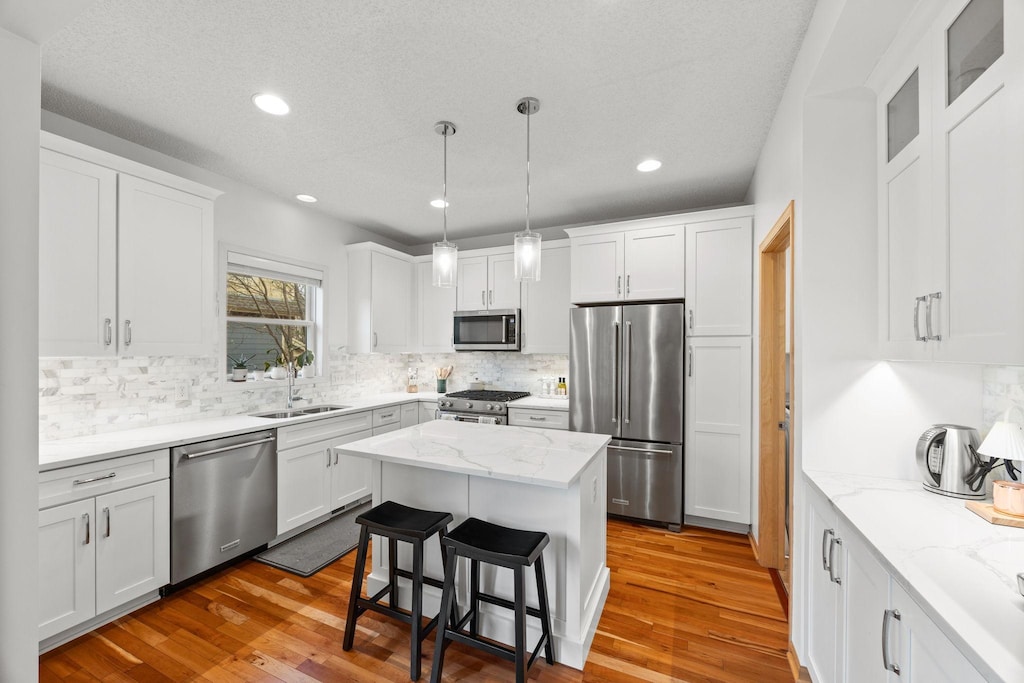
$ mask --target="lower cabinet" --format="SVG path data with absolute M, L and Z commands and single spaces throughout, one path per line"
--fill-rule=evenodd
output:
M 419 403 L 408 403 L 401 406 L 400 419 L 400 426 L 403 428 L 418 424 L 419 420 Z
M 554 410 L 545 410 L 522 408 L 508 408 L 508 425 L 513 426 L 521 426 L 553 429 L 568 430 L 568 411 Z
M 169 583 L 170 486 L 168 478 L 158 481 L 41 510 L 39 514 L 39 640 L 44 640 L 156 590 Z
M 419 402 L 419 418 L 418 422 L 422 424 L 422 423 L 434 420 L 436 419 L 437 407 L 436 402 Z
M 981 683 L 984 679 L 884 567 L 868 544 L 839 517 L 829 501 L 810 485 L 806 485 L 806 536 L 807 626 L 804 662 L 816 683 L 861 683 L 911 681 L 918 683 Z

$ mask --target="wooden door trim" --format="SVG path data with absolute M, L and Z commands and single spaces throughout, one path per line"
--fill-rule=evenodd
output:
M 793 321 L 794 205 L 791 201 L 760 245 L 760 282 L 759 459 L 759 522 L 758 559 L 762 565 L 781 570 L 789 581 L 789 572 L 785 556 L 785 448 L 784 435 L 778 426 L 778 417 L 784 409 L 778 404 L 785 401 L 786 276 L 789 276 L 789 329 L 791 361 L 789 371 L 789 384 L 791 388 L 791 406 L 795 397 L 792 359 L 795 354 L 795 341 Z M 792 486 L 790 486 L 789 510 L 791 535 L 795 535 L 792 525 Z M 794 473 L 791 435 L 790 476 Z M 791 410 L 790 435 L 794 432 Z

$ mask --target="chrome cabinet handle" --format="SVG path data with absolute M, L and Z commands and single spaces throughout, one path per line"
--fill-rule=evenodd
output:
M 85 540 L 83 545 L 88 545 L 91 541 L 91 528 L 90 517 L 89 513 L 84 513 L 83 517 L 85 524 Z
M 926 328 L 927 340 L 941 341 L 942 335 L 933 333 L 932 322 L 932 304 L 933 300 L 941 300 L 943 292 L 939 291 L 926 295 L 927 300 L 926 307 Z
M 529 416 L 529 419 L 533 421 L 546 421 L 547 417 Z
M 82 480 L 75 480 L 72 482 L 73 486 L 77 486 L 92 483 L 103 480 L 115 478 L 116 476 L 116 472 L 111 472 L 109 474 Z
M 693 320 L 694 316 L 693 314 L 693 310 L 692 308 L 688 310 L 688 326 L 690 331 L 692 332 L 693 330 Z
M 493 290 L 488 290 L 489 305 L 493 305 Z
M 334 451 L 334 456 L 333 465 L 338 465 L 339 461 L 339 455 L 337 451 Z
M 632 338 L 631 330 L 632 322 L 625 322 L 625 340 L 624 349 L 625 353 L 623 374 L 624 400 L 624 411 L 623 420 L 625 424 L 630 424 L 630 413 L 631 393 L 630 388 L 631 376 L 631 353 L 632 349 L 631 336 Z
M 331 467 L 332 459 L 331 449 L 329 448 L 325 449 L 326 457 L 327 455 L 326 462 L 326 468 L 330 468 Z
M 927 297 L 923 296 L 920 296 L 915 298 L 913 317 L 913 321 L 915 341 L 925 341 L 928 339 L 920 334 L 919 315 L 920 304 L 927 301 Z
M 616 423 L 618 419 L 620 403 L 620 386 L 618 380 L 620 372 L 620 347 L 621 341 L 620 326 L 618 322 L 613 323 L 615 335 L 614 358 L 614 371 L 615 383 L 613 389 L 613 409 L 612 422 Z
M 688 345 L 688 376 L 691 377 L 693 376 L 694 354 L 692 345 Z
M 834 530 L 830 528 L 823 530 L 822 538 L 821 557 L 822 558 L 823 570 L 830 571 L 829 565 L 828 550 L 830 546 L 828 542 L 829 537 L 834 535 Z
M 617 295 L 621 295 L 622 291 L 622 276 L 620 275 L 618 276 L 617 277 L 617 284 L 616 291 Z
M 376 348 L 378 344 L 378 334 L 375 332 L 373 332 L 373 336 L 372 347 Z
M 124 323 L 125 333 L 125 347 L 130 346 L 132 341 L 132 333 L 131 320 L 127 318 Z
M 629 295 L 630 291 L 630 278 L 631 278 L 630 274 L 626 274 L 626 294 Z
M 105 533 L 105 537 L 109 538 L 111 535 L 111 515 L 109 507 L 105 507 L 103 510 L 105 517 L 106 528 Z
M 111 345 L 112 341 L 112 322 L 111 318 L 104 318 L 104 342 L 105 346 Z
M 885 669 L 899 675 L 901 671 L 899 664 L 892 661 L 889 649 L 890 636 L 889 632 L 892 619 L 899 621 L 901 620 L 901 615 L 898 609 L 887 609 L 883 612 L 882 633 L 882 651 L 883 665 Z
M 262 439 L 250 441 L 218 448 L 190 453 L 184 453 L 183 456 L 186 459 L 192 459 L 247 447 L 254 445 L 273 442 L 275 439 L 274 435 Z
M 481 290 L 481 305 L 485 307 L 487 303 L 486 298 L 486 290 Z
M 828 568 L 830 580 L 838 585 L 842 585 L 842 578 L 836 575 L 833 562 L 834 558 L 834 551 L 836 546 L 842 546 L 842 540 L 833 534 L 832 538 L 830 540 L 828 554 Z

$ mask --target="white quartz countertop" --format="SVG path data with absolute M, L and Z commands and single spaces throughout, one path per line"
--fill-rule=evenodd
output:
M 567 412 L 569 408 L 568 396 L 560 398 L 536 396 L 531 396 L 533 395 L 507 403 L 509 408 L 521 408 L 551 410 L 555 410 Z
M 1024 529 L 992 525 L 966 508 L 963 501 L 924 491 L 919 481 L 896 480 L 818 471 L 805 472 L 809 481 L 832 501 L 839 514 L 857 530 L 877 552 L 889 571 L 988 681 L 1024 682 L 1024 599 L 1018 591 L 1016 575 L 1024 570 Z
M 335 450 L 342 454 L 376 459 L 386 462 L 565 489 L 572 485 L 586 467 L 609 443 L 610 436 L 557 430 L 469 423 L 453 421 L 431 421 L 389 433 L 337 446 Z
M 325 419 L 409 402 L 436 401 L 438 396 L 435 392 L 408 393 L 404 392 L 392 392 L 373 396 L 335 401 L 329 404 L 349 406 L 344 409 L 316 415 L 279 419 L 254 417 L 247 415 L 214 417 L 53 441 L 41 441 L 39 445 L 39 470 L 46 471 L 116 457 L 262 430 Z M 261 412 L 284 408 L 279 405 L 267 405 Z M 296 408 L 309 407 L 304 403 L 299 403 Z

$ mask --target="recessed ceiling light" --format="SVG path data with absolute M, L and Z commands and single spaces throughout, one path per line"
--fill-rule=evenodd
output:
M 430 202 L 430 206 L 437 208 L 444 208 L 449 205 L 451 204 L 442 199 L 435 199 Z
M 297 194 L 295 197 L 297 200 L 308 203 L 314 203 L 318 201 L 316 197 L 306 194 Z
M 252 100 L 255 105 L 264 112 L 274 115 L 280 116 L 289 113 L 290 107 L 283 99 L 276 95 L 268 93 L 259 93 L 252 96 Z
M 637 165 L 636 169 L 641 172 L 651 172 L 657 170 L 661 167 L 662 163 L 655 159 L 648 159 L 643 161 Z

